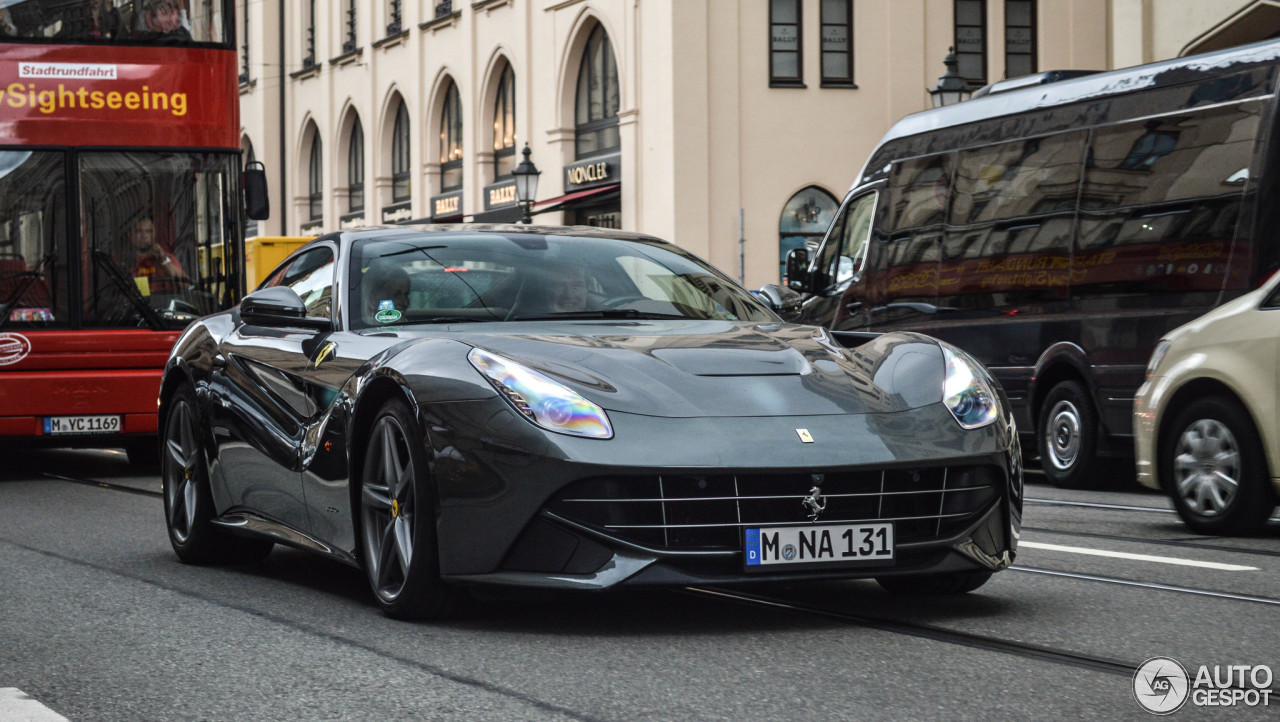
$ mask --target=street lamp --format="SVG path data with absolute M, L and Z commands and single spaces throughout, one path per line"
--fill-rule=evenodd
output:
M 540 172 L 530 160 L 531 151 L 527 142 L 522 152 L 523 160 L 512 172 L 515 182 L 517 199 L 523 209 L 523 215 L 520 222 L 527 224 L 532 223 L 531 210 L 536 194 Z
M 970 93 L 966 81 L 957 73 L 958 63 L 952 46 L 944 60 L 946 71 L 940 78 L 936 86 L 928 91 L 931 97 L 933 109 L 956 104 L 969 99 Z

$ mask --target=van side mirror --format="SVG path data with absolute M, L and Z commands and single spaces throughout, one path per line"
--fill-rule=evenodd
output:
M 252 220 L 265 220 L 269 218 L 270 208 L 268 187 L 264 164 L 257 161 L 251 161 L 246 166 L 243 172 L 243 183 L 245 198 L 246 214 Z
M 794 291 L 801 293 L 809 291 L 810 281 L 808 274 L 809 258 L 808 249 L 801 247 L 789 251 L 786 257 L 786 268 L 787 287 Z

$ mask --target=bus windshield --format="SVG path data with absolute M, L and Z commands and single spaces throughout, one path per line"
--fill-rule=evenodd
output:
M 231 306 L 236 285 L 223 250 L 235 247 L 236 220 L 229 200 L 238 197 L 238 164 L 235 154 L 164 152 L 82 152 L 75 155 L 79 193 L 66 192 L 65 153 L 50 151 L 0 151 L 0 310 L 6 310 L 0 324 L 31 328 L 182 328 L 196 318 Z M 79 232 L 68 243 L 68 201 L 78 202 Z
M 0 0 L 0 40 L 23 40 L 45 44 L 106 42 L 123 44 L 210 45 L 228 46 L 226 0 Z

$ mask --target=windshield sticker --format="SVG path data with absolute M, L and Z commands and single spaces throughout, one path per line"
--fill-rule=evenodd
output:
M 32 347 L 31 343 L 25 336 L 15 333 L 0 333 L 0 366 L 12 365 L 22 361 L 30 352 Z
M 379 311 L 394 310 L 394 301 L 390 299 L 386 299 L 379 302 L 378 309 Z
M 397 321 L 401 318 L 401 312 L 394 309 L 386 309 L 378 311 L 374 318 L 381 323 L 391 323 Z

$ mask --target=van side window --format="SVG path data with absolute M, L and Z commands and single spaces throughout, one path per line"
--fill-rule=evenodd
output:
M 835 230 L 828 241 L 830 250 L 825 252 L 819 262 L 823 264 L 821 284 L 828 291 L 851 280 L 864 267 L 878 193 L 873 192 L 859 197 L 848 204 L 835 224 Z
M 951 224 L 961 225 L 1041 215 L 1062 211 L 1073 211 L 1080 177 L 1087 133 L 1079 131 L 1055 136 L 1036 138 L 980 148 L 961 153 L 955 180 L 956 185 L 951 214 Z
M 944 223 L 946 219 L 948 200 L 954 162 L 954 154 L 949 153 L 909 160 L 894 165 L 890 175 L 888 194 L 888 216 L 886 226 L 890 232 Z
M 1088 136 L 1083 130 L 977 148 L 960 152 L 951 211 L 951 225 L 943 242 L 940 305 L 967 310 L 1001 310 L 1066 299 L 1068 294 L 1075 207 Z
M 1245 284 L 1244 274 L 1228 274 L 1228 263 L 1249 266 L 1245 259 L 1232 258 L 1233 244 L 1263 103 L 1253 101 L 1095 129 L 1081 189 L 1079 230 L 1072 274 L 1072 289 L 1091 287 L 1087 293 L 1201 292 L 1206 299 L 1187 298 L 1187 303 L 1200 303 L 1226 286 Z

